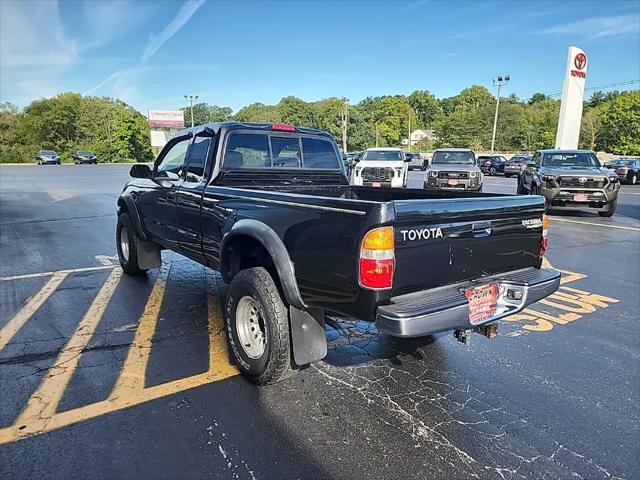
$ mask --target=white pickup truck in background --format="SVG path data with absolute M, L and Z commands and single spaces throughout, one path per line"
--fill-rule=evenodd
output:
M 380 187 L 406 187 L 408 175 L 408 162 L 400 148 L 388 148 L 371 148 L 366 150 L 361 156 L 354 169 L 353 180 L 353 185 Z

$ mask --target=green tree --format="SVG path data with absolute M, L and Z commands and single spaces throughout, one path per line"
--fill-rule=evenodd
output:
M 233 114 L 233 110 L 229 107 L 223 107 L 216 105 L 210 105 L 203 102 L 193 104 L 193 109 L 194 125 L 200 125 L 211 122 L 219 122 L 229 120 Z M 191 121 L 191 107 L 185 107 L 181 109 L 184 113 L 186 125 L 190 125 Z
M 420 126 L 428 128 L 432 127 L 433 124 L 437 117 L 442 111 L 440 103 L 429 91 L 425 90 L 423 91 L 415 91 L 407 97 L 407 101 L 416 113 L 419 123 L 416 127 Z
M 618 95 L 601 105 L 601 123 L 599 149 L 622 155 L 640 155 L 640 91 L 634 91 Z
M 281 121 L 276 107 L 267 105 L 260 103 L 254 103 L 241 108 L 234 116 L 235 120 L 243 122 L 258 122 L 267 123 Z
M 551 98 L 546 95 L 542 93 L 534 93 L 528 101 L 527 104 L 532 105 L 538 102 L 544 101 L 546 100 L 550 100 Z
M 282 122 L 289 123 L 297 126 L 310 127 L 314 125 L 314 118 L 313 111 L 310 105 L 298 98 L 293 96 L 289 96 L 281 99 L 281 100 L 276 107 L 280 118 Z

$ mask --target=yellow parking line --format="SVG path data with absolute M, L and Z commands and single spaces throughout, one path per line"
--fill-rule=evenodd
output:
M 0 350 L 4 349 L 10 341 L 21 328 L 51 295 L 64 280 L 67 276 L 69 272 L 57 272 L 50 275 L 53 275 L 47 282 L 9 321 L 0 331 Z
M 640 231 L 640 228 L 634 227 L 630 227 L 614 225 L 602 224 L 599 223 L 582 221 L 565 219 L 566 218 L 549 217 L 553 222 L 557 221 L 562 222 L 581 224 L 601 227 L 610 228 L 614 228 L 635 231 Z
M 85 272 L 93 271 L 97 271 L 106 269 L 115 268 L 117 265 L 102 265 L 104 266 L 89 267 L 46 272 L 42 272 L 12 276 L 0 277 L 0 281 L 8 281 L 26 279 L 42 277 L 46 276 L 50 276 L 58 274 L 65 274 Z
M 111 394 L 110 398 L 139 394 L 144 389 L 146 370 L 151 349 L 152 341 L 163 300 L 168 276 L 170 268 L 170 264 L 163 264 L 147 302 L 139 323 L 136 333 L 121 373 Z
M 208 324 L 209 346 L 209 373 L 224 378 L 235 375 L 239 373 L 235 365 L 230 362 L 229 357 L 225 326 L 221 308 L 217 295 L 217 284 L 213 274 L 210 270 L 206 270 L 208 289 L 207 301 L 208 303 Z
M 121 269 L 114 269 L 106 280 L 73 334 L 54 362 L 47 375 L 42 381 L 36 392 L 32 395 L 24 409 L 17 418 L 16 423 L 20 425 L 29 424 L 33 427 L 39 422 L 43 422 L 42 427 L 46 426 L 46 422 L 56 412 L 58 404 L 72 376 L 78 365 L 82 351 L 87 345 L 104 314 L 107 306 L 118 285 L 123 273 Z

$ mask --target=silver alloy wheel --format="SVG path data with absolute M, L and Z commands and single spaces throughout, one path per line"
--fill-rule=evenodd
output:
M 128 234 L 126 226 L 122 225 L 120 229 L 120 248 L 122 256 L 125 262 L 128 262 L 129 258 L 129 245 Z
M 238 302 L 236 309 L 236 329 L 239 341 L 246 355 L 252 359 L 258 359 L 265 353 L 266 337 L 264 322 L 261 318 L 258 304 L 256 300 L 250 296 L 244 296 Z

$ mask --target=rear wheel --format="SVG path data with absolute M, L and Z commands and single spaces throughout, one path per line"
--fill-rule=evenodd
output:
M 599 217 L 611 217 L 614 215 L 617 205 L 617 199 L 616 199 L 612 201 L 610 205 L 610 209 L 608 211 L 598 212 Z
M 128 214 L 124 212 L 118 216 L 116 231 L 116 239 L 119 261 L 122 268 L 126 273 L 133 274 L 142 274 L 148 270 L 139 268 L 137 253 L 137 243 L 139 238 Z
M 268 271 L 262 267 L 255 267 L 240 271 L 233 279 L 228 292 L 225 308 L 225 322 L 231 351 L 241 372 L 252 382 L 261 385 L 273 384 L 287 378 L 293 374 L 289 324 L 287 308 L 281 298 L 277 286 Z
M 495 176 L 497 172 L 495 167 L 491 167 L 489 171 L 489 173 L 491 176 Z
M 638 180 L 638 173 L 633 173 L 629 178 L 629 184 L 634 185 L 636 185 Z

